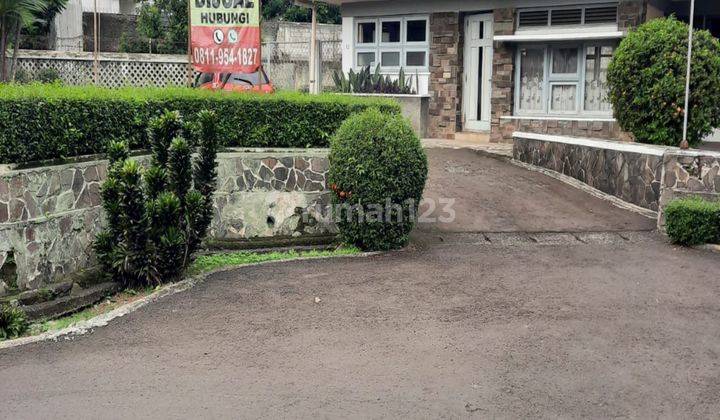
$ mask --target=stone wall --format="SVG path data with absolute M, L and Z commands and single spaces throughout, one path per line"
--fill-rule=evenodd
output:
M 460 22 L 460 14 L 455 12 L 433 13 L 430 17 L 430 68 L 429 91 L 430 96 L 429 111 L 428 136 L 435 138 L 453 139 L 457 129 L 460 100 L 459 92 L 461 75 L 460 32 L 462 26 Z
M 720 201 L 720 153 L 706 152 L 692 150 L 686 151 L 674 150 L 666 153 L 663 158 L 663 179 L 661 191 L 659 223 L 660 228 L 664 227 L 664 215 L 662 211 L 671 201 L 680 198 L 692 196 L 698 196 L 708 200 Z
M 491 127 L 490 142 L 512 142 L 512 132 L 516 129 L 511 120 L 500 119 L 504 116 L 509 116 L 513 114 L 514 80 L 514 48 L 509 44 L 495 41 L 493 51 L 493 69 L 491 101 Z M 494 35 L 513 35 L 515 26 L 515 9 L 510 8 L 494 9 Z
M 658 212 L 658 227 L 664 228 L 663 210 L 672 200 L 690 196 L 698 196 L 709 200 L 720 201 L 720 152 L 693 150 L 684 151 L 674 147 L 669 147 L 578 138 L 541 135 L 518 132 L 514 135 L 513 155 L 516 160 L 545 168 L 568 175 L 604 192 L 641 207 Z
M 506 122 L 502 135 L 498 140 L 504 142 L 512 142 L 512 132 L 517 131 L 542 134 L 583 137 L 611 140 L 631 141 L 630 136 L 622 130 L 616 121 L 600 120 L 582 120 L 542 119 L 514 118 L 502 118 L 501 121 Z
M 599 190 L 641 207 L 655 211 L 659 209 L 664 149 L 618 142 L 536 135 L 525 133 L 515 133 L 513 144 L 513 155 L 516 160 L 556 171 L 579 180 Z
M 16 267 L 17 285 L 0 285 L 0 295 L 5 286 L 16 286 L 21 290 L 36 289 L 92 265 L 94 261 L 91 245 L 95 235 L 103 226 L 103 214 L 101 206 L 100 185 L 106 176 L 107 160 L 91 161 L 26 169 L 6 169 L 0 173 L 0 269 L 11 255 Z M 221 153 L 218 158 L 218 189 L 215 199 L 216 210 L 210 233 L 210 239 L 226 241 L 333 234 L 334 228 L 315 214 L 317 204 L 322 205 L 329 200 L 326 182 L 328 163 L 326 150 L 279 150 L 237 151 Z

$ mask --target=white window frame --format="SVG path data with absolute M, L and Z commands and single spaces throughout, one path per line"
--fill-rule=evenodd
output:
M 430 36 L 430 20 L 428 15 L 399 15 L 397 16 L 363 17 L 355 19 L 353 23 L 353 44 L 354 48 L 353 61 L 353 67 L 356 71 L 362 68 L 358 63 L 357 57 L 358 53 L 367 52 L 375 52 L 376 61 L 374 65 L 380 64 L 382 72 L 396 73 L 401 68 L 407 72 L 429 72 Z M 426 35 L 426 42 L 407 42 L 407 22 L 417 20 L 425 21 Z M 382 42 L 382 22 L 400 22 L 400 42 Z M 363 23 L 375 23 L 375 43 L 366 43 L 362 44 L 358 43 L 358 33 L 359 25 Z M 408 66 L 406 60 L 407 56 L 407 52 L 425 52 L 425 62 L 423 66 Z M 382 66 L 382 52 L 400 52 L 400 57 L 399 66 Z
M 612 111 L 588 111 L 584 109 L 586 66 L 586 52 L 588 47 L 616 46 L 607 42 L 597 41 L 587 41 L 589 42 L 536 44 L 519 44 L 515 54 L 515 70 L 514 115 L 525 116 L 565 117 L 570 116 L 607 118 L 612 117 Z M 522 56 L 521 51 L 525 49 L 544 50 L 543 107 L 542 111 L 538 110 L 522 110 L 519 106 L 521 77 L 520 73 Z M 576 74 L 552 74 L 552 61 L 554 48 L 567 48 L 571 47 L 577 49 L 578 70 Z M 576 85 L 576 100 L 575 111 L 552 111 L 552 87 L 558 85 Z

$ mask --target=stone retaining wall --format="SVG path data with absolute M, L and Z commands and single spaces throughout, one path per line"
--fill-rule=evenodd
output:
M 658 227 L 664 227 L 663 210 L 673 199 L 689 196 L 700 196 L 710 200 L 720 200 L 720 153 L 696 150 L 683 151 L 678 148 L 570 137 L 554 136 L 531 133 L 515 132 L 513 136 L 513 157 L 520 161 L 559 172 L 579 180 L 597 189 L 644 208 L 658 212 Z
M 17 285 L 0 284 L 0 297 L 8 286 L 16 286 L 20 290 L 36 289 L 90 266 L 95 262 L 91 247 L 94 235 L 102 229 L 103 213 L 101 206 L 100 186 L 107 173 L 107 160 L 93 160 L 89 161 L 25 169 L 6 169 L 0 172 L 0 268 L 5 269 L 10 255 L 16 267 Z M 329 199 L 326 183 L 328 167 L 327 150 L 277 150 L 230 151 L 218 156 L 218 189 L 215 200 L 216 210 L 209 238 L 225 241 L 280 237 L 296 238 L 306 235 L 334 234 L 334 227 L 315 215 L 316 204 L 325 204 Z

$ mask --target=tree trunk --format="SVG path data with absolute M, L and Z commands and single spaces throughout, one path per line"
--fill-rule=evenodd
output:
M 0 20 L 0 82 L 5 82 L 7 74 L 6 61 L 6 43 L 7 39 L 6 32 L 6 18 L 2 17 Z
M 15 36 L 13 46 L 13 52 L 11 61 L 10 80 L 15 81 L 15 77 L 17 68 L 17 58 L 20 44 L 21 28 L 21 23 L 19 18 L 16 23 L 15 32 Z

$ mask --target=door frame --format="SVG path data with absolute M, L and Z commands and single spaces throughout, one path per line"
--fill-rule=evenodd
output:
M 490 131 L 493 61 L 493 13 L 479 13 L 465 16 L 464 23 L 465 35 L 463 49 L 463 73 L 462 106 L 463 130 L 485 132 Z M 470 36 L 470 23 L 483 21 L 483 39 L 473 41 Z M 472 54 L 478 48 L 482 48 L 483 69 L 482 86 L 479 82 L 480 75 L 477 70 L 479 69 L 479 54 Z M 478 87 L 482 93 L 481 103 L 478 105 Z M 477 115 L 479 110 L 482 115 Z

